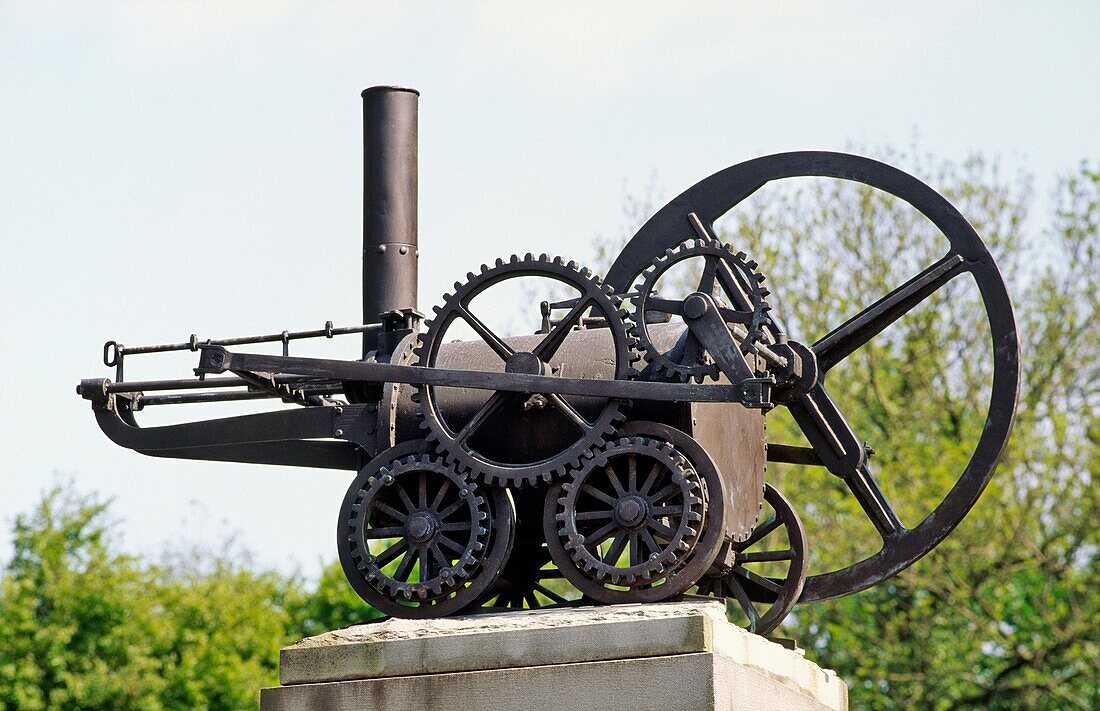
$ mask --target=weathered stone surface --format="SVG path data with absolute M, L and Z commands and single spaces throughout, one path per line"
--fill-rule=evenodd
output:
M 846 687 L 832 672 L 823 670 L 797 653 L 727 623 L 722 602 L 696 600 L 673 603 L 572 608 L 470 616 L 431 621 L 391 620 L 339 630 L 305 640 L 282 651 L 279 688 L 262 690 L 261 711 L 289 709 L 368 709 L 442 708 L 491 706 L 500 709 L 570 709 L 604 707 L 668 709 L 846 709 Z

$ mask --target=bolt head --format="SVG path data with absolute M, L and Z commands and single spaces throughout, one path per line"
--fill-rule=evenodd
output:
M 692 294 L 685 299 L 683 303 L 683 313 L 686 318 L 693 319 L 701 318 L 708 311 L 708 305 L 706 300 L 701 294 Z

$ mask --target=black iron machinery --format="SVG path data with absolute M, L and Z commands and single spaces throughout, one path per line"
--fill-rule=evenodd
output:
M 795 605 L 857 592 L 891 577 L 937 546 L 968 512 L 989 480 L 1010 434 L 1019 384 L 1019 348 L 1011 304 L 996 264 L 972 227 L 944 198 L 912 176 L 866 157 L 826 152 L 785 153 L 737 164 L 698 183 L 657 212 L 628 243 L 603 279 L 573 262 L 544 255 L 513 256 L 469 273 L 425 320 L 416 305 L 416 92 L 390 86 L 365 91 L 364 324 L 261 336 L 130 348 L 109 341 L 103 354 L 116 379 L 84 379 L 77 391 L 91 403 L 100 427 L 117 444 L 151 456 L 340 469 L 357 472 L 337 513 L 337 547 L 348 581 L 364 600 L 391 616 L 434 617 L 479 609 L 666 600 L 690 593 L 723 597 L 744 611 L 749 629 L 767 635 Z M 865 446 L 828 394 L 825 378 L 835 365 L 954 278 L 967 273 L 975 280 L 988 313 L 994 376 L 987 420 L 971 460 L 943 501 L 917 527 L 904 528 L 873 476 Z M 762 267 L 716 235 L 714 222 L 765 183 L 799 175 L 858 181 L 895 195 L 928 217 L 945 236 L 945 256 L 811 345 L 788 338 L 773 318 Z M 807 539 L 793 505 L 765 479 L 767 461 L 813 465 L 843 481 L 881 537 L 879 552 L 834 571 L 806 576 Z M 288 404 L 275 411 L 153 427 L 139 427 L 136 413 L 147 407 L 268 398 Z M 533 278 L 569 295 L 515 306 L 540 322 L 534 333 L 509 334 L 487 321 L 483 310 L 505 288 Z M 184 350 L 199 354 L 194 379 L 126 381 L 123 362 L 138 355 Z M 363 337 L 363 358 L 351 361 L 292 356 L 291 342 L 350 334 Z M 767 443 L 765 418 L 778 407 L 788 408 L 810 446 Z M 248 344 L 281 342 L 281 355 L 251 353 Z M 690 281 L 667 277 L 689 264 Z

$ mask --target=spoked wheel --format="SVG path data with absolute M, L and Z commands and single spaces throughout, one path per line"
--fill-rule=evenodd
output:
M 548 489 L 543 522 L 549 553 L 564 576 L 588 598 L 606 603 L 651 602 L 679 595 L 696 582 L 716 557 L 723 536 L 724 504 L 722 479 L 707 452 L 683 432 L 661 424 L 641 421 L 629 423 L 622 431 L 625 436 L 604 446 L 585 469 L 576 472 L 570 480 Z
M 590 272 L 560 258 L 526 256 L 486 267 L 455 287 L 427 326 L 415 353 L 415 365 L 553 376 L 578 329 L 595 319 L 603 326 L 588 331 L 583 353 L 587 356 L 586 372 L 570 374 L 603 379 L 626 379 L 633 371 L 633 338 L 628 335 L 620 301 Z M 485 483 L 512 486 L 535 485 L 565 474 L 612 434 L 621 417 L 619 401 L 597 398 L 497 391 L 471 402 L 472 395 L 461 388 L 419 385 L 417 395 L 427 439 L 463 472 Z M 538 294 L 549 295 L 563 289 L 569 296 L 560 319 L 553 323 L 547 315 L 546 333 L 507 339 L 495 332 L 478 312 L 478 298 L 495 287 L 514 280 L 512 285 L 535 282 Z M 443 350 L 441 346 L 454 338 L 454 326 L 470 327 L 479 340 L 462 349 Z
M 496 583 L 484 599 L 483 607 L 497 609 L 535 609 L 573 604 L 556 582 L 562 579 L 562 573 L 552 564 L 550 554 L 545 544 L 515 546 L 507 564 Z
M 544 540 L 542 521 L 544 491 L 533 487 L 511 491 L 517 515 L 514 546 L 501 574 L 495 583 L 467 613 L 483 610 L 512 609 L 533 609 L 574 604 L 580 596 L 577 590 L 565 582 L 561 573 L 553 563 Z
M 498 577 L 512 543 L 514 514 L 507 491 L 484 487 L 467 479 L 439 458 L 424 452 L 425 442 L 416 440 L 387 450 L 366 465 L 349 488 L 341 508 L 337 541 L 342 567 L 353 589 L 370 605 L 390 616 L 422 618 L 444 616 L 458 611 L 484 593 Z
M 761 521 L 746 542 L 732 544 L 732 569 L 713 569 L 699 582 L 698 593 L 735 600 L 744 615 L 748 631 L 766 636 L 780 624 L 797 602 L 804 586 L 806 567 L 806 538 L 802 523 L 788 501 L 772 485 L 765 485 L 765 510 Z
M 695 215 L 712 235 L 715 221 L 769 181 L 790 177 L 815 176 L 858 181 L 904 200 L 935 224 L 948 241 L 946 255 L 812 344 L 821 377 L 815 386 L 786 403 L 822 466 L 842 478 L 883 541 L 879 552 L 830 572 L 808 577 L 800 601 L 807 602 L 840 596 L 867 588 L 900 572 L 938 545 L 953 530 L 974 505 L 990 479 L 1006 445 L 1014 419 L 1020 379 L 1018 336 L 1011 302 L 1000 273 L 985 244 L 964 218 L 945 198 L 914 177 L 882 163 L 854 155 L 824 152 L 796 152 L 763 157 L 727 168 L 693 186 L 656 213 L 628 243 L 609 271 L 605 282 L 624 294 L 655 259 L 696 232 L 690 216 Z M 992 386 L 986 420 L 970 460 L 944 499 L 914 528 L 904 527 L 872 475 L 862 443 L 828 393 L 822 381 L 830 369 L 962 273 L 972 276 L 982 297 L 991 334 Z

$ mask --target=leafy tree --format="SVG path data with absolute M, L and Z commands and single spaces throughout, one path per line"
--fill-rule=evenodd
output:
M 310 600 L 296 581 L 270 572 L 252 572 L 247 561 L 205 551 L 193 551 L 159 566 L 117 553 L 106 502 L 59 487 L 48 492 L 32 514 L 18 517 L 14 532 L 14 552 L 0 586 L 0 709 L 225 709 L 254 708 L 259 687 L 276 683 L 278 650 L 290 641 L 288 604 Z
M 957 165 L 888 154 L 887 162 L 907 164 L 947 195 L 989 243 L 1015 297 L 1024 357 L 1023 394 L 1012 443 L 989 489 L 958 530 L 933 553 L 888 583 L 859 594 L 794 610 L 787 630 L 850 682 L 854 706 L 864 708 L 1100 708 L 1100 600 L 1097 574 L 1100 438 L 1100 245 L 1098 241 L 1100 174 L 1085 166 L 1058 185 L 1054 223 L 1034 238 L 1028 211 L 1034 201 L 1028 178 L 1002 179 L 996 164 L 976 157 Z M 966 465 L 984 420 L 990 384 L 989 330 L 974 283 L 960 277 L 829 373 L 829 389 L 856 430 L 877 451 L 873 461 L 881 485 L 905 524 L 916 525 L 942 498 Z M 769 277 L 776 312 L 793 338 L 810 343 L 946 253 L 946 242 L 926 219 L 898 200 L 857 183 L 806 179 L 768 185 L 739 207 L 722 226 L 724 238 L 757 259 Z M 832 570 L 875 552 L 880 541 L 843 483 L 815 468 L 771 465 L 768 478 L 793 500 L 806 522 L 811 548 L 811 573 Z M 778 412 L 769 419 L 769 441 L 798 442 L 802 437 L 789 418 Z

